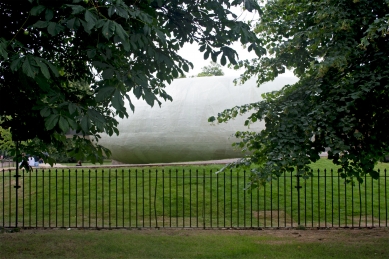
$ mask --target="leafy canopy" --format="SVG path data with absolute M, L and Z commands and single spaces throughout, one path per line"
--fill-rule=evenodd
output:
M 202 67 L 202 72 L 200 72 L 197 76 L 197 77 L 201 77 L 218 76 L 223 76 L 224 74 L 224 73 L 220 65 L 216 63 L 211 61 L 210 65 Z
M 257 39 L 248 24 L 237 20 L 237 16 L 230 11 L 231 6 L 239 6 L 251 11 L 260 10 L 255 0 L 225 0 L 215 1 L 193 0 L 58 0 L 30 0 L 26 1 L 0 0 L 0 9 L 3 28 L 0 32 L 0 126 L 11 131 L 13 141 L 26 141 L 25 152 L 35 153 L 47 151 L 47 145 L 62 147 L 67 141 L 64 134 L 74 132 L 70 155 L 82 160 L 101 161 L 103 155 L 109 154 L 109 150 L 97 144 L 99 133 L 118 134 L 116 116 L 123 118 L 129 115 L 123 103 L 128 101 L 132 111 L 136 110 L 128 94 L 131 90 L 137 98 L 142 98 L 151 106 L 157 104 L 161 105 L 161 100 L 173 100 L 164 90 L 165 84 L 188 71 L 192 64 L 177 54 L 178 50 L 186 43 L 198 43 L 205 59 L 215 60 L 219 57 L 224 62 L 237 63 L 237 53 L 230 46 L 232 42 L 237 41 L 250 46 L 259 55 L 261 50 L 256 43 Z M 29 146 L 28 141 L 36 138 L 40 141 L 38 147 Z
M 267 50 L 263 57 L 238 63 L 237 67 L 245 67 L 246 71 L 241 78 L 242 82 L 257 74 L 259 84 L 272 80 L 290 68 L 299 79 L 297 83 L 285 86 L 282 90 L 264 95 L 264 100 L 260 102 L 227 109 L 216 117 L 211 117 L 209 121 L 225 122 L 241 113 L 251 112 L 247 125 L 262 119 L 266 124 L 266 129 L 260 132 L 237 132 L 236 136 L 242 139 L 236 145 L 252 152 L 239 162 L 231 166 L 252 166 L 252 184 L 263 183 L 297 167 L 300 175 L 309 176 L 310 172 L 309 163 L 319 160 L 319 153 L 329 147 L 328 158 L 342 167 L 340 171 L 342 177 L 362 182 L 364 175 L 370 175 L 375 178 L 379 175 L 374 169 L 375 163 L 389 151 L 389 36 L 389 1 L 349 0 L 297 0 L 273 0 L 266 3 L 255 31 L 262 42 L 260 46 Z

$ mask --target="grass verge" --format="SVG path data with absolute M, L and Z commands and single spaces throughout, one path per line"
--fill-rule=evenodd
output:
M 105 230 L 101 231 L 71 230 L 59 230 L 23 230 L 17 233 L 6 233 L 0 234 L 0 258 L 14 259 L 21 258 L 284 258 L 388 258 L 389 254 L 387 247 L 389 240 L 389 229 L 339 230 L 295 230 L 235 231 L 193 230 L 182 229 L 170 230 Z

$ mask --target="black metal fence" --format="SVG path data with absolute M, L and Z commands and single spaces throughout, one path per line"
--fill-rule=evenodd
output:
M 0 171 L 0 227 L 11 227 L 86 228 L 266 228 L 285 228 L 301 226 L 317 228 L 344 227 L 388 227 L 388 179 L 386 170 L 380 173 L 380 178 L 376 181 L 367 176 L 363 184 L 346 184 L 334 170 L 315 171 L 312 178 L 306 179 L 287 173 L 266 186 L 250 191 L 245 190 L 249 173 L 229 171 L 217 174 L 213 171 L 157 170 L 75 170 L 71 169 L 55 170 L 36 170 L 30 174 L 22 170 L 17 176 L 15 171 L 5 170 Z

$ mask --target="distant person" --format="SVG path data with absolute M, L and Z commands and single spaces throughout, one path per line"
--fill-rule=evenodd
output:
M 76 165 L 77 166 L 82 166 L 81 160 L 79 160 Z
M 38 161 L 40 165 L 41 164 L 45 162 L 44 161 L 42 157 L 40 157 Z
M 33 156 L 29 156 L 28 159 L 28 164 L 30 167 L 34 167 L 35 165 L 35 160 Z

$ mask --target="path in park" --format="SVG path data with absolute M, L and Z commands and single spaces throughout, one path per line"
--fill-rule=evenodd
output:
M 54 168 L 103 168 L 101 167 L 107 168 L 138 167 L 160 166 L 166 166 L 187 165 L 204 165 L 219 164 L 221 165 L 230 163 L 234 162 L 238 160 L 238 158 L 233 159 L 212 160 L 204 161 L 198 161 L 186 162 L 164 163 L 142 164 L 108 164 L 102 165 L 100 164 L 80 166 L 71 166 L 63 165 L 58 163 L 53 165 Z M 48 164 L 40 164 L 40 166 L 38 167 L 34 167 L 34 169 L 44 169 L 52 167 Z M 13 167 L 12 167 L 3 167 L 5 168 L 0 168 L 0 170 L 5 169 L 3 170 L 14 169 Z

